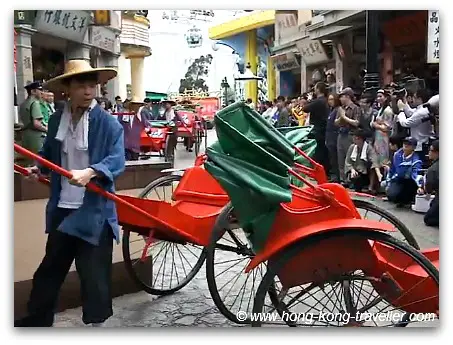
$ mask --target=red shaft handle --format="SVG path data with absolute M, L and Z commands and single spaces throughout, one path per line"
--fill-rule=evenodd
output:
M 174 227 L 162 220 L 152 215 L 140 208 L 117 196 L 116 194 L 108 192 L 104 190 L 94 183 L 91 182 L 86 185 L 86 188 L 92 191 L 100 194 L 106 198 L 121 204 L 132 209 L 136 212 L 146 217 L 171 229 L 174 229 Z M 71 180 L 72 174 L 68 171 L 53 163 L 30 151 L 26 149 L 15 143 L 14 144 L 14 150 L 20 154 L 34 160 L 38 162 L 43 166 Z M 191 235 L 180 230 L 178 231 L 184 235 L 194 243 L 198 243 L 198 241 Z
M 25 168 L 19 165 L 14 163 L 14 170 L 19 173 L 25 176 L 29 176 L 30 175 L 29 171 Z M 50 181 L 46 178 L 42 176 L 39 176 L 38 179 L 41 182 L 48 185 L 50 184 Z

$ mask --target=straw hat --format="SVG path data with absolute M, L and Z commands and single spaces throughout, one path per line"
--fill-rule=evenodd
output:
M 71 77 L 80 75 L 97 73 L 97 84 L 101 84 L 105 83 L 109 80 L 115 78 L 117 74 L 116 70 L 112 68 L 94 68 L 90 65 L 88 61 L 84 60 L 69 60 L 65 65 L 65 69 L 63 74 L 52 79 L 51 79 L 45 83 L 45 87 L 50 90 L 60 91 L 64 89 L 63 81 Z

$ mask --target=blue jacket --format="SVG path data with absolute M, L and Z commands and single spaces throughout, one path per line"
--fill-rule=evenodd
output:
M 61 188 L 61 176 L 54 172 L 50 172 L 50 197 L 46 209 L 46 233 L 58 229 L 63 232 L 80 238 L 94 245 L 98 245 L 100 236 L 106 222 L 110 225 L 118 243 L 119 241 L 119 229 L 115 203 L 93 192 L 86 190 L 82 206 L 73 212 L 60 224 L 55 224 L 55 214 L 59 200 Z M 115 192 L 114 181 L 125 169 L 124 143 L 123 128 L 116 118 L 105 111 L 97 104 L 89 115 L 88 148 L 90 167 L 103 176 L 93 180 L 106 190 L 111 192 Z M 62 111 L 60 110 L 53 114 L 49 119 L 47 136 L 40 152 L 41 156 L 57 165 L 61 166 L 61 142 L 55 139 L 61 119 Z M 41 167 L 41 173 L 48 174 L 49 170 Z
M 387 181 L 390 182 L 396 179 L 412 179 L 416 182 L 419 187 L 422 185 L 423 177 L 419 175 L 419 173 L 422 167 L 422 162 L 415 151 L 409 158 L 405 158 L 403 153 L 403 149 L 399 149 L 393 156 L 393 162 L 389 171 Z

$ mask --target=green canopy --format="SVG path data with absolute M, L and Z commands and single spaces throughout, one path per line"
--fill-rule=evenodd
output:
M 307 153 L 312 154 L 316 145 L 315 140 L 307 138 L 313 127 L 296 127 L 275 129 L 256 112 L 242 102 L 238 102 L 228 106 L 217 113 L 215 120 L 216 130 L 218 141 L 207 149 L 208 160 L 205 164 L 206 170 L 218 181 L 228 194 L 235 209 L 235 213 L 242 227 L 246 232 L 254 249 L 258 251 L 262 248 L 268 235 L 280 203 L 291 201 L 292 196 L 290 188 L 291 180 L 287 170 L 294 164 L 295 156 L 294 144 L 298 146 Z M 298 157 L 297 161 L 307 164 L 302 157 Z

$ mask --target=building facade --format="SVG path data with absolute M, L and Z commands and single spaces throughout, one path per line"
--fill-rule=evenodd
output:
M 146 91 L 144 85 L 144 78 L 146 78 L 144 71 L 144 62 L 146 57 L 151 56 L 152 52 L 150 45 L 149 34 L 150 23 L 147 12 L 140 10 L 130 10 L 126 11 L 122 11 L 122 29 L 120 39 L 121 54 L 119 58 L 119 75 L 118 73 L 119 91 L 114 95 L 120 95 L 123 99 L 128 98 L 134 101 L 143 101 L 146 95 Z
M 274 32 L 275 14 L 274 10 L 257 11 L 246 13 L 235 19 L 214 26 L 209 29 L 209 38 L 229 47 L 233 49 L 240 59 L 239 63 L 241 72 L 248 66 L 254 75 L 263 78 L 259 81 L 253 80 L 241 82 L 240 88 L 244 87 L 244 99 L 251 98 L 256 105 L 259 100 L 271 99 L 272 101 L 276 96 L 275 70 L 272 62 L 270 58 L 272 50 Z
M 379 53 L 371 57 L 377 66 L 380 84 L 385 85 L 411 74 L 424 79 L 427 87 L 438 92 L 439 52 L 439 18 L 438 11 L 373 11 L 378 18 L 376 26 L 371 29 L 376 30 L 376 40 L 367 42 L 367 31 L 366 10 L 285 11 L 276 11 L 275 20 L 275 41 L 272 58 L 277 70 L 277 93 L 287 96 L 295 96 L 308 90 L 309 86 L 328 73 L 334 74 L 333 80 L 337 92 L 347 85 L 359 91 L 363 85 L 362 72 L 367 66 L 367 44 Z
M 64 69 L 65 61 L 72 59 L 83 59 L 89 61 L 93 67 L 118 67 L 118 60 L 120 53 L 121 14 L 116 11 L 110 11 L 111 25 L 104 27 L 93 26 L 93 11 L 87 10 L 43 10 L 41 11 L 15 11 L 16 51 L 17 60 L 16 69 L 17 95 L 19 105 L 26 97 L 24 86 L 35 80 L 46 81 L 62 73 Z M 107 85 L 103 86 L 111 95 L 119 88 L 118 80 L 113 78 Z M 56 101 L 63 96 L 55 94 Z

